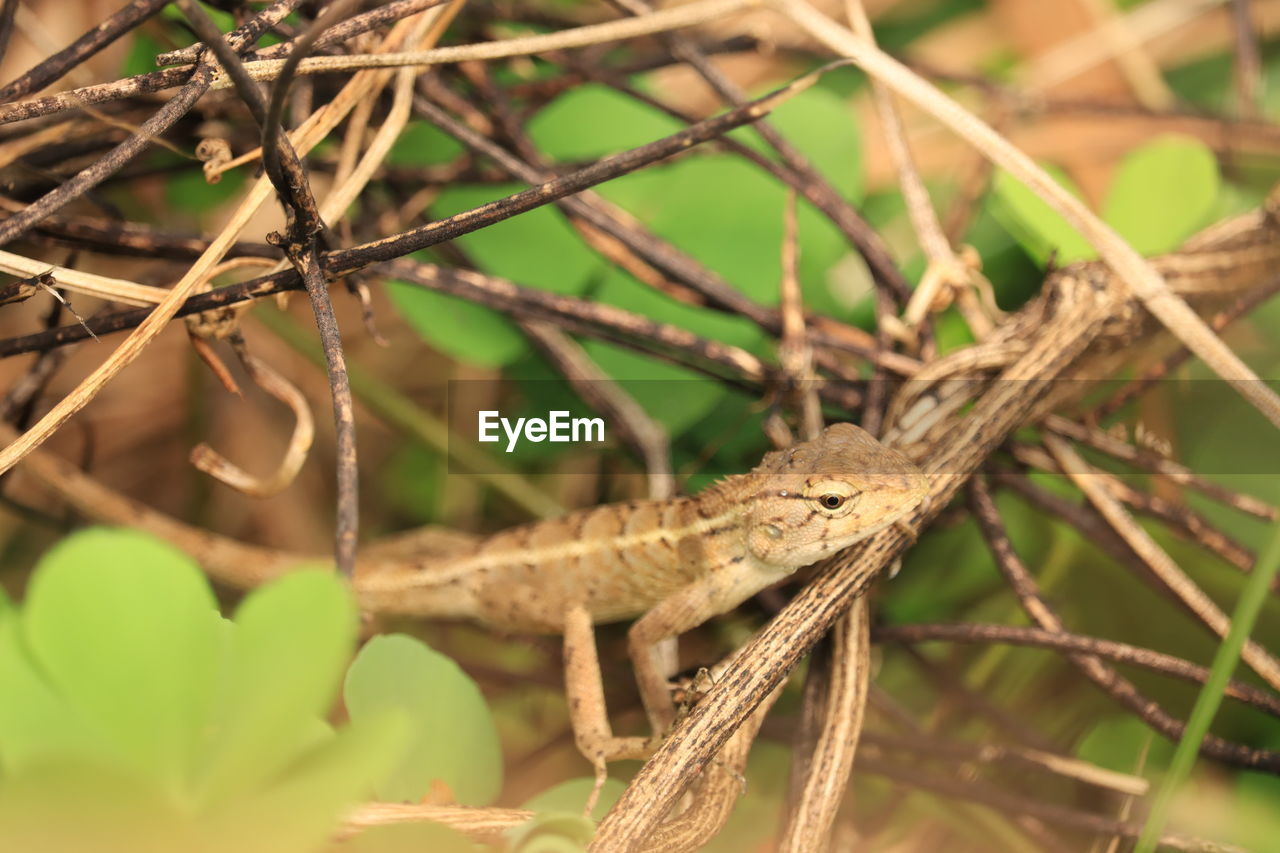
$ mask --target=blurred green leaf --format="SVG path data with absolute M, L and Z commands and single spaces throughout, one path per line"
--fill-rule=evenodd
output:
M 298 571 L 281 578 L 255 592 L 237 610 L 225 676 L 218 686 L 217 705 L 211 709 L 210 730 L 204 757 L 202 788 L 209 803 L 235 792 L 259 784 L 276 775 L 323 734 L 316 726 L 329 708 L 354 643 L 357 624 L 355 604 L 341 580 L 330 572 Z
M 415 120 L 409 122 L 402 131 L 389 151 L 385 162 L 389 165 L 407 167 L 436 165 L 451 162 L 466 150 L 458 141 L 430 123 L 423 120 Z
M 557 293 L 577 295 L 585 289 L 589 276 L 602 266 L 602 261 L 590 250 L 554 206 L 543 206 L 458 238 L 456 242 L 468 253 L 483 271 L 521 284 Z M 501 184 L 479 187 L 452 187 L 442 192 L 432 209 L 434 216 L 445 218 L 526 189 L 524 184 Z
M 235 796 L 208 810 L 201 818 L 208 850 L 244 853 L 309 853 L 321 848 L 337 827 L 341 816 L 362 800 L 368 799 L 377 781 L 386 777 L 408 740 L 410 724 L 403 714 L 388 712 L 354 723 L 297 756 L 284 773 L 270 780 L 264 788 L 238 790 Z
M 815 86 L 786 101 L 765 119 L 772 125 L 848 200 L 856 203 L 863 195 L 862 143 L 853 100 L 839 95 L 821 86 Z M 776 157 L 749 126 L 733 131 L 729 136 Z
M 24 606 L 23 633 L 31 659 L 54 693 L 77 709 L 144 774 L 175 790 L 190 771 L 202 719 L 201 712 L 213 692 L 223 643 L 216 604 L 203 574 L 184 554 L 139 532 L 99 527 L 66 538 L 40 561 Z
M 1207 146 L 1194 138 L 1168 135 L 1136 148 L 1124 158 L 1112 179 L 1103 209 L 1103 218 L 1141 254 L 1152 255 L 1173 251 L 1193 232 L 1207 223 L 1218 196 L 1220 181 L 1216 159 Z
M 595 784 L 594 778 L 584 777 L 564 781 L 536 795 L 524 803 L 521 808 L 540 813 L 553 813 L 557 812 L 580 815 Z M 605 782 L 590 816 L 592 820 L 599 821 L 614 804 L 625 788 L 625 783 L 617 779 L 609 778 Z
M 538 112 L 528 124 L 528 131 L 532 141 L 544 154 L 552 159 L 569 162 L 591 160 L 643 145 L 682 130 L 683 124 L 661 112 L 602 84 L 583 84 L 557 98 Z
M 223 173 L 217 183 L 208 182 L 200 169 L 192 168 L 169 175 L 164 184 L 166 202 L 176 209 L 203 216 L 238 195 L 244 186 L 245 173 L 237 168 Z
M 1095 257 L 1092 247 L 1055 211 L 1030 189 L 1003 170 L 998 170 L 994 179 L 991 212 L 1036 262 L 1043 267 L 1052 259 L 1059 266 Z M 1040 164 L 1060 185 L 1079 198 L 1082 194 L 1066 174 L 1052 165 Z
M 114 766 L 105 766 L 87 760 L 62 760 L 41 763 L 0 778 L 0 849 L 33 853 L 57 853 L 92 850 L 96 853 L 134 853 L 167 850 L 206 850 L 202 830 L 181 813 L 178 802 L 163 791 L 162 783 Z
M 518 359 L 528 350 L 526 341 L 504 316 L 488 308 L 402 281 L 387 280 L 387 293 L 393 304 L 410 326 L 431 346 L 459 361 L 483 367 L 501 367 Z
M 1111 770 L 1127 773 L 1140 773 L 1149 776 L 1153 770 L 1166 766 L 1173 753 L 1173 745 L 1152 731 L 1141 721 L 1131 716 L 1109 716 L 1102 719 L 1088 731 L 1075 749 L 1076 757 Z
M 507 849 L 512 853 L 584 853 L 594 833 L 594 823 L 581 815 L 561 812 L 548 812 L 538 815 L 507 833 Z
M 155 59 L 158 54 L 165 52 L 166 48 L 156 39 L 150 35 L 143 29 L 135 29 L 130 39 L 128 51 L 121 67 L 120 76 L 134 76 L 156 71 L 157 67 Z
M 411 718 L 413 735 L 396 769 L 377 787 L 379 798 L 391 801 L 417 801 L 429 791 L 435 779 L 444 782 L 460 804 L 481 805 L 491 802 L 500 791 L 502 771 L 501 754 L 492 717 L 476 685 L 453 661 L 406 635 L 384 635 L 372 639 L 360 652 L 347 674 L 343 695 L 351 718 L 355 723 L 393 709 L 402 709 Z

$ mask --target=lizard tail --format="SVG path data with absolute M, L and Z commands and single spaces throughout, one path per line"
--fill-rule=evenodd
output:
M 189 525 L 108 488 L 58 456 L 37 449 L 23 459 L 22 470 L 34 476 L 85 516 L 97 522 L 123 525 L 143 530 L 171 544 L 197 562 L 212 579 L 227 586 L 244 589 L 255 587 L 270 579 L 306 564 L 323 564 L 327 559 L 254 546 Z M 1 437 L 10 430 L 6 425 L 0 428 Z
M 37 478 L 86 517 L 98 522 L 123 525 L 146 531 L 176 547 L 197 562 L 213 580 L 234 588 L 249 589 L 295 569 L 333 564 L 329 558 L 258 547 L 194 527 L 110 489 L 56 455 L 37 449 L 24 458 L 21 469 Z M 474 617 L 476 609 L 467 578 L 447 570 L 449 559 L 474 552 L 478 538 L 430 528 L 397 537 L 384 545 L 373 547 L 358 564 L 354 587 L 362 608 L 379 613 L 448 618 Z M 0 423 L 0 440 L 9 429 Z

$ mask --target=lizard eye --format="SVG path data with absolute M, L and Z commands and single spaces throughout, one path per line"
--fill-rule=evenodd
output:
M 820 496 L 819 500 L 820 504 L 825 508 L 829 510 L 834 510 L 839 508 L 845 503 L 847 496 L 840 494 L 831 493 Z

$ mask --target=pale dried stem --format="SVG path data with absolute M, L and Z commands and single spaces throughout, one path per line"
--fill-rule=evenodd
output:
M 303 60 L 295 71 L 299 75 L 341 72 L 379 68 L 418 67 L 478 60 L 492 60 L 609 43 L 694 26 L 761 4 L 764 0 L 699 0 L 691 3 L 644 16 L 579 27 L 548 34 L 419 51 L 314 57 Z M 285 61 L 272 59 L 245 63 L 244 67 L 253 80 L 272 80 L 281 70 Z M 218 74 L 210 87 L 215 90 L 232 86 L 228 78 Z
M 861 596 L 856 600 L 848 613 L 837 622 L 831 634 L 832 652 L 820 730 L 811 755 L 806 763 L 805 774 L 796 807 L 790 816 L 779 850 L 789 853 L 826 850 L 829 845 L 831 832 L 849 780 L 864 722 L 871 667 L 869 630 L 870 616 L 867 596 Z
M 873 76 L 871 82 L 876 111 L 880 121 L 887 149 L 897 174 L 908 216 L 930 269 L 913 293 L 904 315 L 905 321 L 910 328 L 918 327 L 945 287 L 961 284 L 967 277 L 945 234 L 914 160 L 906 134 L 906 130 L 891 90 Z M 845 13 L 853 32 L 870 46 L 875 47 L 875 35 L 861 0 L 845 0 Z
M 535 815 L 532 811 L 520 809 L 486 808 L 381 802 L 369 802 L 361 805 L 347 816 L 336 836 L 340 840 L 348 839 L 368 829 L 383 826 L 428 822 L 443 824 L 478 841 L 499 842 L 507 831 L 528 821 Z
M 1121 32 L 1101 37 L 1094 31 L 1080 34 L 1055 46 L 1053 50 L 1041 55 L 1023 77 L 1032 88 L 1045 89 L 1073 78 L 1104 62 L 1117 58 L 1132 46 L 1143 44 L 1188 23 L 1227 0 L 1152 0 L 1113 22 L 1111 26 L 1122 27 Z
M 21 277 L 29 277 L 47 273 L 53 276 L 58 286 L 72 292 L 93 296 L 129 305 L 143 307 L 160 303 L 169 293 L 168 289 L 139 284 L 131 281 L 84 272 L 17 255 L 0 249 L 0 272 Z
M 270 180 L 264 176 L 255 181 L 222 230 L 176 284 L 170 289 L 152 312 L 105 361 L 33 426 L 0 451 L 0 474 L 8 470 L 28 453 L 43 442 L 73 415 L 86 405 L 114 377 L 137 358 L 151 341 L 160 334 L 186 298 L 207 279 L 210 270 L 216 266 L 260 208 L 275 193 Z M 311 117 L 317 121 L 290 134 L 290 140 L 300 155 L 310 151 L 346 115 L 372 83 L 378 72 L 356 74 L 336 98 Z M 403 21 L 387 36 L 389 40 L 402 38 L 403 26 Z
M 1158 64 L 1147 50 L 1143 39 L 1134 31 L 1127 16 L 1118 10 L 1112 0 L 1077 0 L 1096 25 L 1091 33 L 1090 45 L 1102 42 L 1139 102 L 1149 109 L 1159 111 L 1170 109 L 1176 104 L 1176 97 L 1163 78 Z
M 250 474 L 229 461 L 206 443 L 199 444 L 191 450 L 190 461 L 193 466 L 239 492 L 257 498 L 269 497 L 280 493 L 293 482 L 305 462 L 314 438 L 314 421 L 308 402 L 299 389 L 260 359 L 242 350 L 238 353 L 242 363 L 251 380 L 265 392 L 285 404 L 294 415 L 295 426 L 280 462 L 275 471 L 264 477 Z
M 952 129 L 1033 190 L 1089 242 L 1118 277 L 1176 337 L 1278 427 L 1280 427 L 1280 398 L 1251 371 L 1183 300 L 1171 291 L 1159 272 L 1081 202 L 1065 190 L 1027 156 L 981 120 L 919 76 L 812 7 L 804 0 L 770 0 L 770 5 L 836 53 L 851 59 L 866 71 Z

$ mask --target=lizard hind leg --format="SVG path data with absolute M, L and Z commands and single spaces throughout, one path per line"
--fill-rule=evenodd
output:
M 595 783 L 584 810 L 588 816 L 594 808 L 607 777 L 607 763 L 616 760 L 649 758 L 655 745 L 653 738 L 614 736 L 608 718 L 592 618 L 585 606 L 575 604 L 565 614 L 563 628 L 565 681 L 570 719 L 578 751 L 592 764 L 595 775 Z

